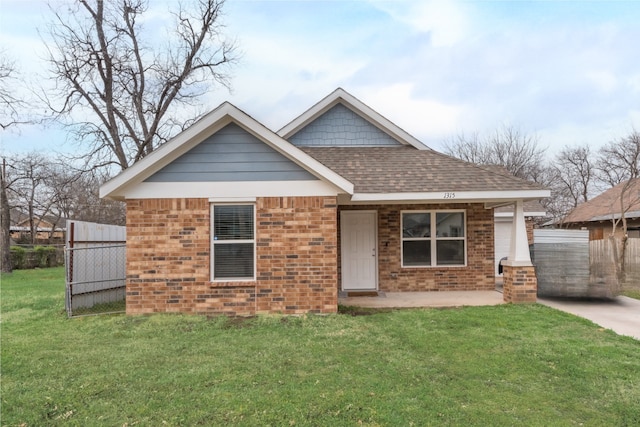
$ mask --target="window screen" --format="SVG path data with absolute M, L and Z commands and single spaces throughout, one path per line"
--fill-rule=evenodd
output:
M 461 211 L 415 211 L 402 213 L 402 267 L 438 266 L 462 266 L 466 264 L 466 244 L 465 213 Z
M 212 262 L 213 280 L 236 279 L 253 279 L 255 270 L 255 242 L 254 205 L 213 205 L 212 210 L 213 227 L 212 238 Z

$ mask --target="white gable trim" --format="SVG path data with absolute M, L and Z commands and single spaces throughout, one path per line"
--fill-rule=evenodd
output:
M 338 188 L 342 192 L 353 193 L 353 184 L 277 135 L 260 123 L 230 103 L 225 102 L 153 152 L 100 187 L 100 197 L 104 197 L 121 200 L 125 198 L 131 198 L 129 194 L 147 178 L 167 165 L 228 124 L 233 122 L 289 159 L 305 169 L 321 180 L 325 181 Z
M 421 150 L 429 150 L 430 148 L 387 119 L 341 88 L 338 88 L 333 92 L 296 118 L 277 132 L 278 135 L 287 140 L 303 128 L 333 107 L 338 104 L 343 105 L 382 131 L 390 135 L 405 145 L 410 145 Z

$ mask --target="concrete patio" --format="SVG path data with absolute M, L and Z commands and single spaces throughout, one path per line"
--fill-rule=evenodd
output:
M 369 308 L 405 308 L 428 307 L 447 307 L 480 306 L 497 305 L 504 304 L 503 298 L 503 294 L 497 291 L 443 291 L 441 292 L 378 292 L 378 296 L 348 296 L 342 293 L 339 295 L 338 304 L 346 306 L 353 306 Z

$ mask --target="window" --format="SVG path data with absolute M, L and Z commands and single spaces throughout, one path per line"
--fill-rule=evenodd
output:
M 212 258 L 212 280 L 239 280 L 254 279 L 255 275 L 255 218 L 253 205 L 212 205 L 212 242 L 211 246 Z
M 455 266 L 465 266 L 466 259 L 465 211 L 408 211 L 401 214 L 402 228 L 402 267 Z

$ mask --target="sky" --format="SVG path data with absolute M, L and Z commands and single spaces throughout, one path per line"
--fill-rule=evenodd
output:
M 446 140 L 460 134 L 479 132 L 483 136 L 502 126 L 513 126 L 538 137 L 539 144 L 552 156 L 562 147 L 588 144 L 595 149 L 630 132 L 633 127 L 640 130 L 640 1 L 395 1 L 359 0 L 311 1 L 227 0 L 224 19 L 226 35 L 236 41 L 243 57 L 233 70 L 232 91 L 219 86 L 203 100 L 208 110 L 228 100 L 275 132 L 339 86 L 432 148 L 442 151 Z M 30 79 L 45 70 L 44 51 L 38 30 L 51 18 L 45 0 L 0 0 L 0 43 Z M 24 125 L 19 131 L 3 132 L 0 150 L 11 153 L 33 150 L 58 151 L 72 150 L 62 130 Z M 150 11 L 161 17 L 171 0 L 150 0 Z

